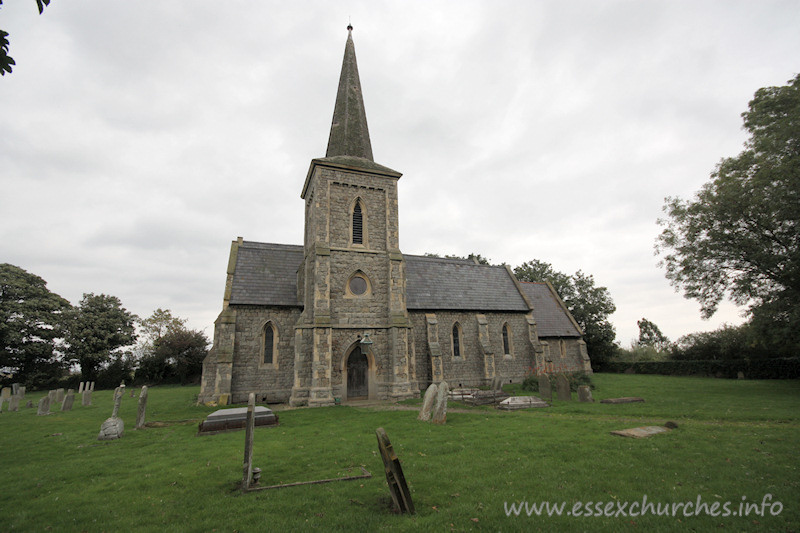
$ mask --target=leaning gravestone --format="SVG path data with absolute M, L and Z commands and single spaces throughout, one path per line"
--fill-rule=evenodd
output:
M 39 401 L 37 415 L 50 415 L 50 400 L 49 395 L 42 397 Z
M 91 406 L 91 397 L 92 391 L 90 390 L 84 390 L 82 394 L 82 405 L 85 406 Z
M 69 389 L 66 394 L 62 403 L 61 411 L 71 411 L 73 406 L 74 400 L 74 391 L 71 389 Z
M 101 426 L 97 439 L 100 440 L 113 440 L 121 438 L 124 432 L 124 422 L 117 416 L 119 411 L 122 395 L 117 389 L 114 395 L 114 406 L 111 417 L 105 420 Z
M 144 429 L 146 408 L 148 389 L 146 385 L 142 387 L 139 398 L 138 403 L 137 417 L 136 422 L 135 429 Z
M 419 412 L 418 420 L 427 421 L 431 419 L 431 413 L 437 394 L 438 386 L 433 382 L 428 388 L 425 393 L 422 406 Z
M 540 397 L 546 401 L 552 401 L 552 389 L 549 377 L 547 374 L 543 374 L 538 377 L 539 393 Z
M 48 392 L 49 402 L 51 403 L 55 403 L 56 401 L 57 395 L 57 391 L 55 390 L 51 390 Z
M 582 385 L 578 387 L 578 397 L 580 402 L 592 402 L 594 401 L 592 397 L 591 388 L 587 385 Z
M 9 408 L 9 412 L 14 412 L 18 411 L 19 408 L 20 396 L 16 395 L 12 395 L 10 399 Z
M 446 381 L 442 381 L 438 386 L 435 403 L 432 412 L 432 421 L 433 423 L 442 425 L 446 423 L 447 411 L 447 406 L 449 387 Z
M 491 386 L 491 390 L 496 391 L 502 391 L 502 388 L 503 382 L 502 378 L 495 376 L 492 380 Z
M 65 389 L 61 388 L 60 388 L 56 390 L 56 397 L 55 401 L 59 403 L 62 403 L 64 399 L 65 395 Z
M 84 389 L 85 383 L 86 382 L 81 381 L 79 384 L 78 394 L 82 394 Z
M 571 401 L 572 398 L 568 378 L 563 374 L 559 374 L 556 381 L 557 385 L 557 397 L 559 401 Z
M 376 432 L 380 452 L 384 465 L 387 481 L 395 508 L 398 512 L 414 514 L 415 510 L 414 506 L 408 486 L 405 480 L 400 462 L 384 429 L 379 427 Z

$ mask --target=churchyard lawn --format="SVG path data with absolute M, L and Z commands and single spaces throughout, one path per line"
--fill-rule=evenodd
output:
M 338 407 L 276 411 L 281 425 L 255 429 L 254 465 L 263 469 L 261 486 L 361 474 L 361 464 L 374 475 L 369 479 L 242 493 L 240 489 L 244 431 L 197 437 L 197 424 L 214 409 L 193 404 L 200 387 L 153 387 L 148 391 L 147 422 L 155 426 L 135 431 L 136 400 L 125 393 L 119 414 L 125 423 L 124 438 L 106 443 L 96 440 L 101 423 L 112 413 L 112 391 L 96 391 L 89 406 L 37 417 L 36 408 L 24 408 L 27 399 L 36 403 L 46 392 L 28 392 L 18 412 L 7 412 L 7 402 L 0 417 L 0 531 L 287 531 L 291 530 L 398 531 L 568 531 L 579 530 L 604 531 L 799 531 L 800 523 L 800 381 L 758 381 L 600 374 L 595 376 L 594 404 L 554 401 L 551 408 L 508 412 L 485 407 L 467 408 L 450 401 L 446 425 L 439 426 L 416 420 L 418 401 L 391 410 L 378 407 Z M 376 428 L 384 427 L 402 464 L 418 514 L 411 516 L 394 514 L 375 435 Z M 609 431 L 664 423 L 675 420 L 679 428 L 643 440 L 611 436 Z M 614 405 L 598 403 L 601 398 L 642 396 L 646 403 Z M 549 502 L 552 515 L 534 508 Z M 643 517 L 642 504 L 655 504 Z M 699 497 L 701 513 L 695 515 Z

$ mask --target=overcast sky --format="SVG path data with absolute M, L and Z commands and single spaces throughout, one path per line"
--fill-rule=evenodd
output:
M 709 321 L 700 320 L 699 306 L 672 290 L 652 251 L 664 196 L 690 197 L 708 178 L 719 159 L 739 154 L 746 137 L 740 117 L 758 87 L 786 84 L 800 69 L 800 1 L 533 1 L 307 2 L 54 0 L 40 17 L 34 0 L 7 0 L 0 9 L 0 28 L 9 32 L 15 72 L 0 79 L 0 259 L 43 277 L 51 290 L 77 304 L 84 292 L 113 294 L 131 311 L 145 318 L 157 307 L 168 308 L 211 336 L 221 306 L 230 241 L 240 236 L 253 241 L 302 244 L 304 205 L 299 196 L 311 158 L 324 157 L 349 20 L 355 28 L 354 37 L 375 161 L 404 173 L 399 183 L 401 249 L 406 253 L 468 254 L 472 252 L 515 266 L 535 258 L 569 274 L 581 269 L 610 291 L 618 310 L 611 318 L 624 347 L 638 335 L 637 319 L 650 318 L 669 338 L 741 322 L 740 309 L 727 304 Z

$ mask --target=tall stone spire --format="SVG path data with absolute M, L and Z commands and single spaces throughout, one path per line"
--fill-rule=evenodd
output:
M 327 150 L 326 157 L 341 156 L 352 156 L 374 161 L 370 140 L 352 36 L 352 26 L 348 25 L 348 35 L 340 78 L 332 123 Z

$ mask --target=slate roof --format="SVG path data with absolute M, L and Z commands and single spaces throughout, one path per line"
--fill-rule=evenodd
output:
M 580 337 L 581 335 L 564 310 L 557 298 L 546 283 L 534 282 L 521 282 L 522 288 L 534 307 L 534 317 L 537 323 L 537 329 L 540 337 Z
M 230 302 L 232 304 L 254 305 L 299 306 L 297 295 L 297 272 L 303 260 L 303 247 L 298 245 L 288 245 L 245 241 L 238 246 L 237 260 L 232 284 Z
M 519 311 L 527 312 L 528 308 L 505 267 L 499 266 L 477 265 L 470 260 L 448 259 L 406 255 L 407 293 L 407 308 L 421 310 Z
M 476 265 L 470 260 L 452 259 L 405 255 L 407 279 L 407 309 L 419 311 L 453 310 L 482 312 L 528 312 L 528 307 L 507 270 L 501 266 Z M 245 241 L 238 246 L 237 260 L 232 283 L 230 304 L 302 307 L 297 298 L 297 272 L 303 260 L 303 246 Z M 524 283 L 520 285 L 533 306 L 540 337 L 580 337 L 580 334 L 546 283 Z

